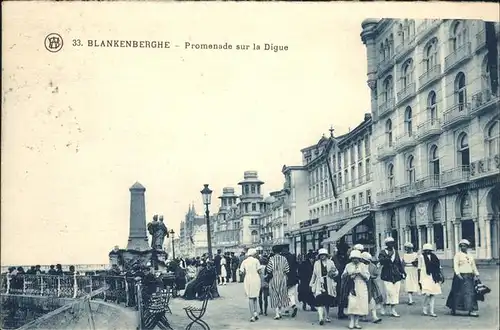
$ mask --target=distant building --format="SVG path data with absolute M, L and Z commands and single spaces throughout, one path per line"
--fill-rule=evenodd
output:
M 499 44 L 498 39 L 499 23 L 487 23 L 477 20 L 431 20 L 383 19 L 363 21 L 361 37 L 367 49 L 368 84 L 371 91 L 371 112 L 373 117 L 374 171 L 377 178 L 374 182 L 378 249 L 382 247 L 385 236 L 393 236 L 400 249 L 405 242 L 412 242 L 417 250 L 425 243 L 433 244 L 441 258 L 452 258 L 462 238 L 469 239 L 475 258 L 486 259 L 499 258 L 500 174 L 500 138 L 498 76 L 492 68 L 498 68 Z M 487 39 L 486 30 L 491 31 Z
M 260 215 L 258 219 L 260 226 L 260 238 L 256 238 L 253 243 L 261 247 L 264 252 L 271 252 L 273 245 L 289 243 L 288 239 L 285 235 L 285 230 L 287 226 L 287 216 L 285 213 L 285 202 L 286 194 L 284 190 L 271 192 L 269 196 L 264 199 L 265 205 L 264 210 Z
M 176 255 L 186 257 L 193 257 L 198 256 L 195 252 L 199 249 L 194 238 L 195 233 L 198 233 L 201 226 L 206 226 L 206 222 L 205 215 L 198 215 L 195 209 L 194 205 L 190 205 L 187 214 L 186 212 L 185 220 L 181 222 L 180 226 L 179 241 L 179 251 L 176 250 Z M 211 222 L 217 216 L 215 215 L 211 215 Z M 207 247 L 205 244 L 205 252 L 208 252 Z M 200 240 L 199 239 L 199 244 L 202 244 Z M 206 235 L 206 228 L 205 230 L 205 237 Z
M 315 144 L 301 150 L 303 157 L 303 166 L 284 167 L 282 172 L 285 176 L 285 190 L 288 196 L 285 203 L 288 222 L 287 233 L 295 253 L 304 255 L 308 250 L 316 250 L 323 247 L 330 249 L 332 244 L 343 242 L 350 244 L 361 243 L 371 247 L 375 247 L 374 235 L 375 231 L 372 213 L 372 183 L 373 179 L 371 161 L 371 144 L 372 120 L 370 114 L 366 114 L 364 119 L 356 128 L 341 136 L 335 137 L 332 129 L 328 138 L 324 136 Z

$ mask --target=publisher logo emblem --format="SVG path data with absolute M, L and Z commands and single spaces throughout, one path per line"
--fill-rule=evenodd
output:
M 46 36 L 44 44 L 45 44 L 45 48 L 50 52 L 54 53 L 58 52 L 62 49 L 63 45 L 63 40 L 61 36 L 59 34 L 55 33 L 50 33 L 50 34 Z

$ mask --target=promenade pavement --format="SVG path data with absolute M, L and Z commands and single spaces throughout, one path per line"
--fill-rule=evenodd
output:
M 406 304 L 407 299 L 402 289 L 400 304 L 397 308 L 400 318 L 385 316 L 380 324 L 366 323 L 361 323 L 364 329 L 428 329 L 479 329 L 484 330 L 499 329 L 499 270 L 498 266 L 480 268 L 481 278 L 483 282 L 493 290 L 486 297 L 485 302 L 479 302 L 480 318 L 474 318 L 463 316 L 451 316 L 445 305 L 447 296 L 450 290 L 452 273 L 451 268 L 445 268 L 445 275 L 447 279 L 443 286 L 443 294 L 437 297 L 435 311 L 438 316 L 437 318 L 425 317 L 421 315 L 422 295 L 414 298 L 415 304 L 411 306 Z M 277 330 L 286 329 L 295 330 L 314 329 L 312 328 L 348 329 L 348 320 L 337 320 L 336 315 L 336 308 L 332 309 L 331 314 L 332 323 L 319 327 L 317 313 L 300 309 L 296 318 L 285 317 L 280 320 L 273 320 L 274 313 L 269 309 L 267 317 L 263 315 L 256 323 L 250 323 L 247 301 L 242 283 L 230 283 L 225 286 L 219 286 L 221 298 L 209 301 L 207 312 L 204 319 L 210 326 L 212 330 L 247 330 L 254 329 Z M 181 298 L 171 300 L 172 315 L 167 315 L 175 330 L 183 330 L 189 322 L 183 310 L 185 306 L 202 304 L 198 301 L 186 301 Z M 193 326 L 193 330 L 199 329 Z

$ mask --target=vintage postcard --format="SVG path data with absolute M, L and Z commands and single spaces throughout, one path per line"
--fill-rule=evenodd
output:
M 70 2 L 8 1 L 2 3 L 1 232 L 0 319 L 1 329 L 195 329 L 214 330 L 346 328 L 351 329 L 498 329 L 500 209 L 500 108 L 499 101 L 500 17 L 497 3 L 295 2 Z

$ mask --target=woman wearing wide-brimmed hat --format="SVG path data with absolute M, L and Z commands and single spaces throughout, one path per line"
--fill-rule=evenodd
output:
M 374 260 L 374 259 L 369 252 L 364 252 L 361 254 L 362 262 L 368 266 L 368 270 L 370 274 L 370 278 L 367 283 L 368 287 L 368 293 L 369 311 L 371 314 L 373 324 L 374 323 L 379 323 L 383 320 L 377 316 L 377 311 L 381 306 L 383 302 L 383 297 L 379 287 L 376 279 L 379 275 L 379 271 L 377 265 L 378 261 Z
M 406 276 L 404 283 L 405 285 L 405 289 L 408 295 L 408 305 L 413 305 L 413 294 L 417 293 L 419 292 L 418 275 L 418 254 L 414 250 L 414 246 L 410 241 L 404 244 L 405 254 L 404 252 L 402 259 L 403 259 Z
M 439 259 L 433 252 L 433 248 L 432 244 L 427 243 L 423 245 L 422 251 L 422 255 L 419 256 L 418 263 L 418 281 L 423 295 L 425 296 L 423 306 L 423 315 L 428 316 L 435 317 L 437 316 L 434 311 L 435 300 L 435 296 L 441 294 L 441 284 L 444 280 Z
M 378 257 L 381 267 L 381 273 L 380 277 L 384 284 L 386 294 L 385 301 L 385 305 L 390 308 L 390 315 L 394 317 L 399 317 L 400 315 L 395 311 L 395 306 L 399 304 L 400 286 L 401 280 L 405 279 L 406 275 L 403 264 L 398 252 L 395 249 L 395 240 L 391 237 L 386 237 L 385 242 L 386 248 L 380 252 Z M 381 309 L 381 314 L 385 315 L 385 309 Z
M 326 322 L 330 322 L 329 313 L 329 308 L 334 305 L 336 294 L 336 284 L 334 280 L 338 273 L 338 271 L 333 261 L 328 258 L 328 251 L 323 248 L 318 250 L 318 255 L 319 259 L 314 263 L 312 276 L 309 284 L 314 295 L 315 299 L 315 304 L 318 311 L 319 320 L 319 324 L 322 325 Z
M 459 250 L 455 255 L 453 261 L 454 275 L 451 290 L 446 303 L 446 306 L 451 309 L 451 313 L 456 316 L 456 311 L 463 311 L 468 312 L 470 316 L 477 317 L 478 315 L 478 306 L 475 289 L 475 282 L 479 277 L 479 273 L 476 266 L 475 261 L 472 255 L 467 253 L 470 243 L 467 239 L 462 239 L 459 243 Z
M 347 310 L 347 315 L 349 315 L 350 319 L 349 329 L 361 329 L 359 322 L 360 317 L 367 315 L 369 310 L 369 298 L 367 282 L 370 280 L 370 274 L 367 265 L 361 262 L 362 256 L 361 252 L 358 250 L 352 250 L 350 254 L 350 263 L 346 265 L 346 267 L 342 276 L 348 279 L 347 284 L 349 290 Z

